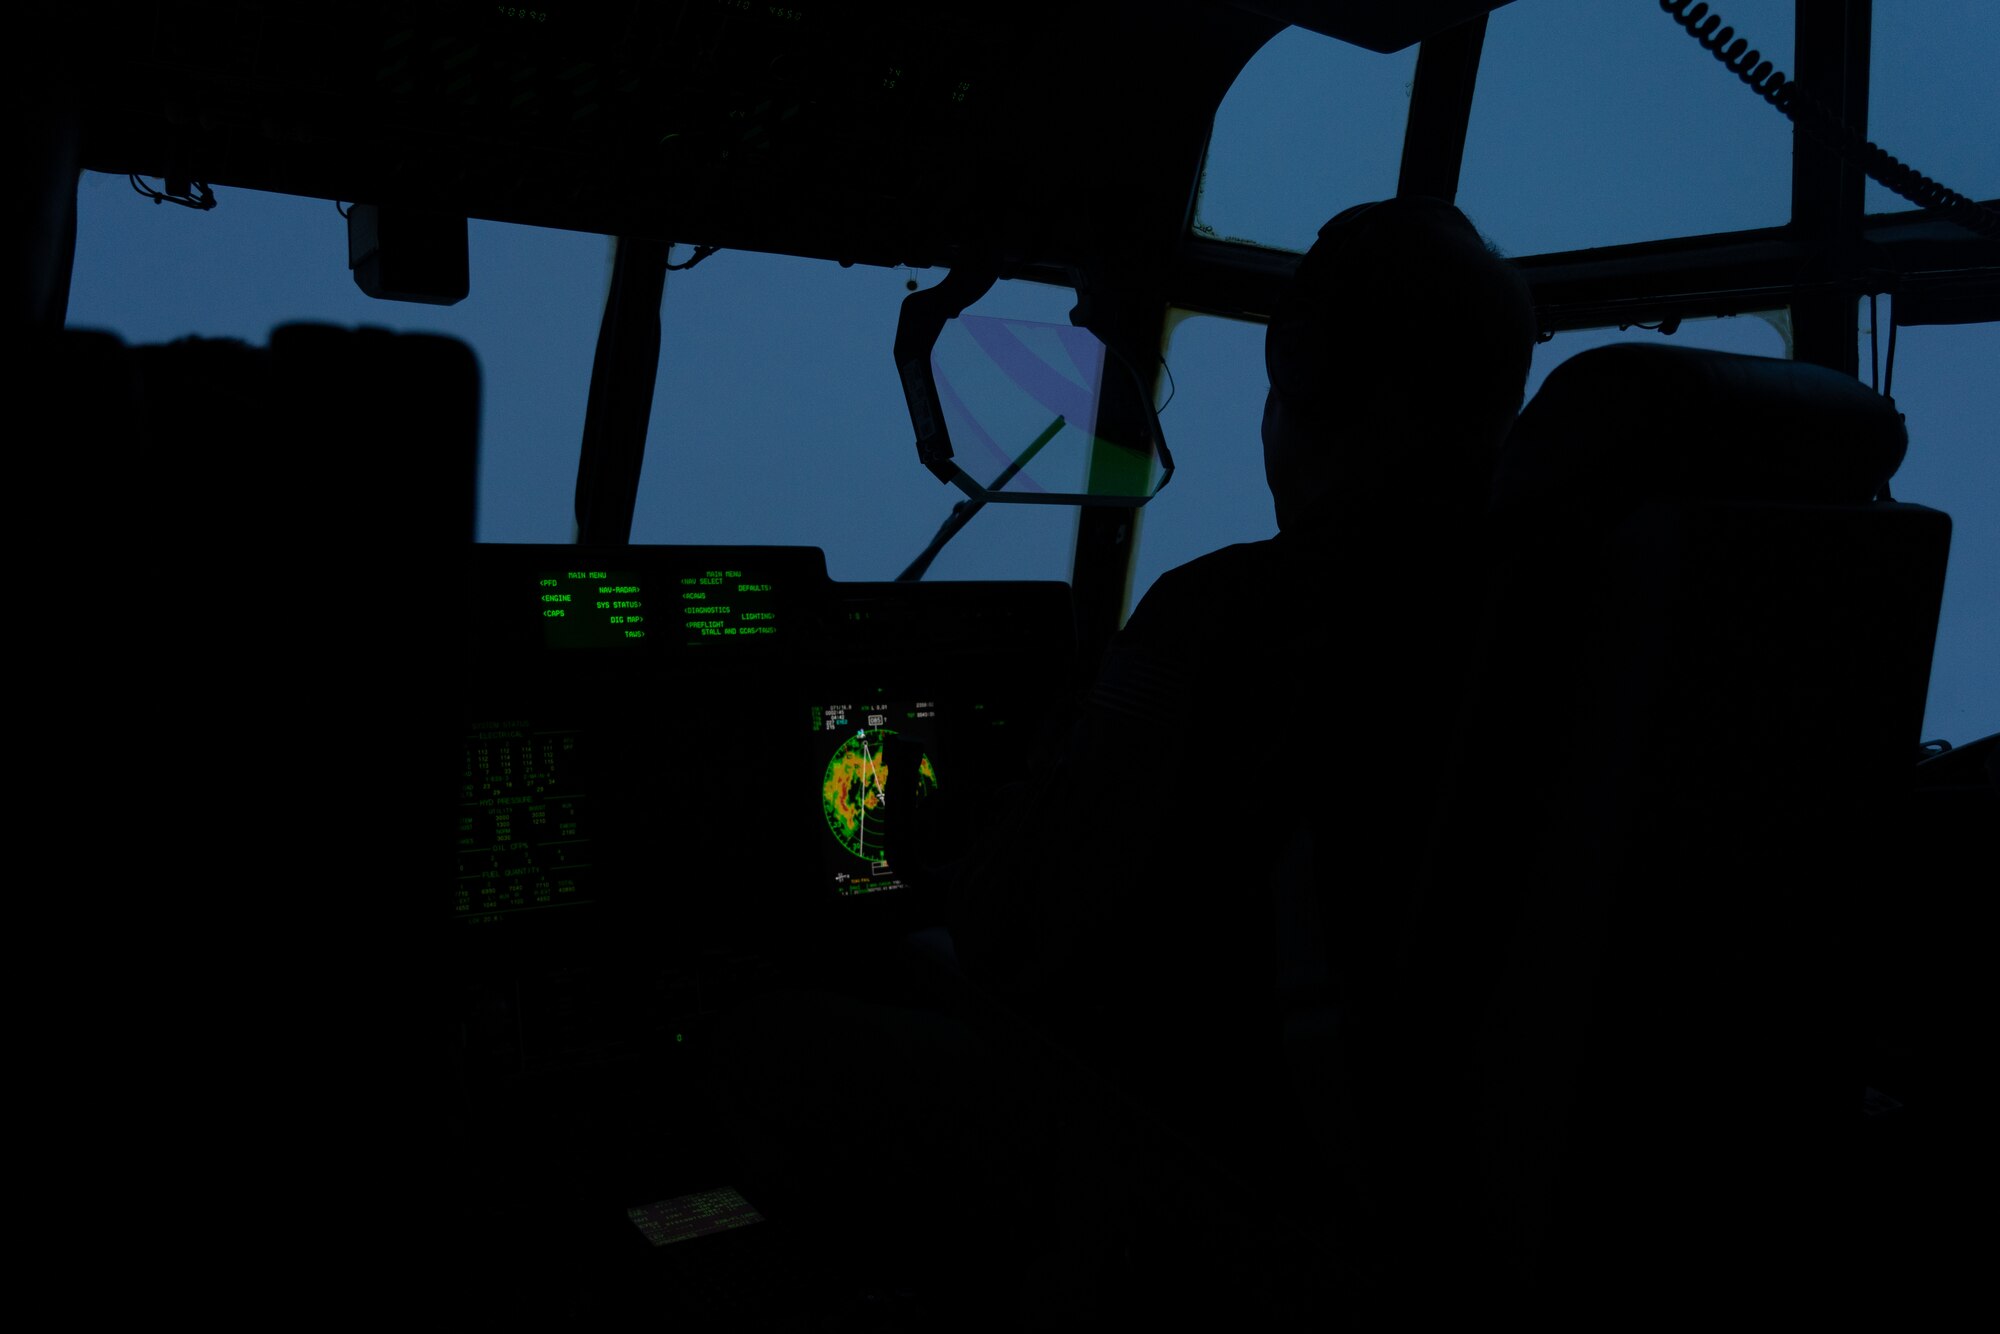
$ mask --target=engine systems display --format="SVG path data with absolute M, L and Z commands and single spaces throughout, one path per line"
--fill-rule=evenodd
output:
M 475 726 L 465 738 L 458 834 L 458 871 L 453 915 L 468 922 L 492 922 L 504 915 L 542 908 L 589 903 L 590 840 L 579 768 L 579 735 L 572 729 L 547 729 L 516 721 L 486 721 Z

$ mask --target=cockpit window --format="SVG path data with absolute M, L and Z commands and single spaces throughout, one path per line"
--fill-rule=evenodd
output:
M 2000 52 L 2000 8 L 1986 0 L 1873 0 L 1868 137 L 1896 157 L 1960 193 L 1979 200 L 2000 197 L 2000 136 L 1992 128 L 2000 123 L 2000 82 L 1994 78 L 1994 60 Z M 1866 186 L 1865 207 L 1870 213 L 1904 211 L 1914 206 L 1872 179 Z
M 884 269 L 725 250 L 687 271 L 669 274 L 662 309 L 661 367 L 632 531 L 634 542 L 798 544 L 822 546 L 833 578 L 849 580 L 891 580 L 924 550 L 963 492 L 942 483 L 920 464 L 891 348 L 908 282 L 932 286 L 945 272 Z M 985 508 L 945 547 L 925 576 L 930 579 L 1069 579 L 1076 512 L 1067 506 L 993 505 Z M 1034 282 L 1001 282 L 966 314 L 1066 327 L 1074 292 Z
M 1175 311 L 1165 352 L 1173 386 L 1160 420 L 1177 465 L 1175 481 L 1142 511 L 1128 614 L 1162 573 L 1220 546 L 1270 538 L 1277 531 L 1273 502 L 1265 480 L 1260 430 L 1267 380 L 1263 354 L 1265 325 Z
M 1686 320 L 1674 326 L 1636 326 L 1562 331 L 1535 348 L 1524 396 L 1531 399 L 1549 374 L 1558 366 L 1583 351 L 1615 342 L 1664 341 L 1668 344 L 1772 358 L 1790 358 L 1789 313 L 1778 311 L 1720 318 Z
M 1329 216 L 1346 205 L 1395 194 L 1417 48 L 1385 56 L 1296 27 L 1280 32 L 1251 59 L 1230 88 L 1216 115 L 1195 214 L 1197 234 L 1304 252 Z
M 2000 607 L 2000 451 L 1995 448 L 1993 422 L 2000 417 L 2000 399 L 1991 370 L 2000 363 L 2000 321 L 1982 324 L 1914 327 L 1899 330 L 1889 388 L 1906 417 L 1910 441 L 1908 455 L 1890 485 L 1896 499 L 1940 509 L 1952 518 L 1953 529 L 1923 734 L 1960 744 L 2000 730 Z M 1889 312 L 1883 302 L 1884 340 Z
M 1784 224 L 1790 213 L 1791 124 L 1701 48 L 1655 3 L 1606 3 L 1602 0 L 1538 0 L 1494 11 L 1485 38 L 1457 202 L 1478 227 L 1507 254 L 1522 255 Z M 1724 19 L 1786 73 L 1794 73 L 1794 0 L 1725 0 Z
M 262 345 L 276 325 L 305 321 L 443 333 L 469 343 L 479 360 L 483 387 L 478 532 L 481 541 L 566 543 L 573 540 L 573 498 L 594 345 L 606 287 L 606 240 L 601 236 L 473 220 L 469 228 L 471 294 L 453 307 L 373 300 L 356 288 L 348 268 L 346 227 L 333 202 L 218 186 L 219 206 L 205 212 L 155 205 L 136 194 L 124 177 L 85 172 L 78 193 L 78 239 L 67 321 L 70 327 L 109 330 L 130 343 L 166 342 L 190 335 L 235 338 Z

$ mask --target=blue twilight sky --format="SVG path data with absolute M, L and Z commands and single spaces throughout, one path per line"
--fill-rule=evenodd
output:
M 823 546 L 836 579 L 890 579 L 929 539 L 955 498 L 918 465 L 889 350 L 906 279 L 928 286 L 942 276 L 726 251 L 667 281 L 662 365 L 633 536 L 639 542 L 799 543 Z M 608 271 L 607 238 L 474 221 L 471 296 L 451 309 L 368 300 L 345 269 L 345 228 L 332 203 L 223 188 L 213 213 L 150 205 L 120 177 L 85 174 L 70 322 L 150 343 L 195 333 L 263 341 L 275 324 L 306 320 L 447 332 L 474 346 L 486 377 L 479 532 L 486 541 L 566 542 L 591 359 Z M 1458 203 L 1499 247 L 1515 255 L 1785 222 L 1789 207 L 1790 127 L 1662 16 L 1655 0 L 1517 0 L 1491 18 Z M 1415 50 L 1384 57 L 1291 29 L 1255 56 L 1219 113 L 1197 220 L 1206 232 L 1299 250 L 1341 207 L 1393 192 Z M 1925 734 L 1963 742 L 2000 727 L 2000 324 L 1902 330 L 1892 384 L 1913 441 L 1894 493 L 1953 515 L 1954 543 Z M 1161 419 L 1179 467 L 1172 485 L 1143 513 L 1134 602 L 1162 571 L 1208 550 L 1275 531 L 1256 433 L 1265 386 L 1259 326 L 1195 316 L 1175 321 L 1166 351 L 1175 392 Z M 1870 136 L 1925 172 L 1974 197 L 2000 197 L 2000 0 L 1876 0 Z M 1076 518 L 1066 508 L 989 506 L 935 562 L 930 578 L 1067 578 Z M 1790 70 L 1794 0 L 1726 0 L 1725 18 Z M 1683 325 L 1678 342 L 1785 356 L 1782 322 L 1741 317 Z M 1030 284 L 1002 284 L 977 312 L 1063 322 L 1071 294 Z M 1658 335 L 1612 330 L 1564 334 L 1539 348 L 1529 391 L 1562 359 L 1596 343 Z M 1897 211 L 1902 202 L 1870 183 L 1870 211 Z

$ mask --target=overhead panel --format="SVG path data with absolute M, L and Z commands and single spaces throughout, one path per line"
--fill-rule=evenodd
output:
M 1240 8 L 1380 53 L 1396 52 L 1457 25 L 1509 4 L 1512 0 L 1231 0 Z
M 1150 227 L 1170 234 L 1183 223 L 1209 117 L 1243 60 L 1276 29 L 1274 22 L 1216 2 L 1175 6 L 1171 23 L 1139 0 L 1078 7 L 1045 0 L 943 6 L 904 0 L 680 0 L 537 0 L 524 6 L 481 0 L 380 0 L 331 6 L 202 0 L 126 1 L 101 7 L 72 33 L 85 83 L 87 166 L 519 222 L 872 262 L 944 262 L 963 249 L 1001 249 L 1003 258 L 1064 261 Z

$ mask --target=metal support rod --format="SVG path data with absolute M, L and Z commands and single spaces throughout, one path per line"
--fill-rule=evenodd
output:
M 623 544 L 629 542 L 661 350 L 660 312 L 670 244 L 652 239 L 621 237 L 616 239 L 613 268 L 592 369 L 575 500 L 576 540 L 584 544 Z
M 987 500 L 968 497 L 954 506 L 927 547 L 897 577 L 897 582 L 920 581 L 943 547 L 955 537 L 986 504 Z M 1016 459 L 1009 463 L 985 490 L 997 492 L 1006 486 L 1065 426 L 1065 419 L 1060 414 Z
M 1786 226 L 1529 256 L 1517 260 L 1529 281 L 1545 330 L 1584 328 L 1677 315 L 1686 318 L 1784 306 L 1799 289 L 1842 290 L 1857 298 L 1870 290 L 1932 293 L 1938 312 L 1922 322 L 1991 319 L 2000 285 L 2000 243 L 1938 222 L 1914 210 L 1871 218 L 1863 231 L 1865 265 L 1836 280 L 1804 278 L 1805 252 L 1793 228 Z M 1168 280 L 1169 301 L 1182 309 L 1257 321 L 1267 319 L 1297 263 L 1296 255 L 1194 238 L 1181 246 Z M 1985 206 L 2000 209 L 2000 200 L 1988 200 Z
M 1861 260 L 1865 176 L 1861 169 L 1805 130 L 1794 127 L 1792 232 L 1805 254 L 1800 277 L 1806 284 L 1844 286 L 1857 275 Z M 1866 138 L 1872 0 L 1796 0 L 1796 83 L 1860 136 Z M 1802 291 L 1791 304 L 1797 359 L 1859 376 L 1858 294 L 1851 291 L 1813 292 Z
M 1397 190 L 1398 195 L 1426 195 L 1448 200 L 1456 198 L 1487 18 L 1484 13 L 1422 42 L 1413 82 Z

